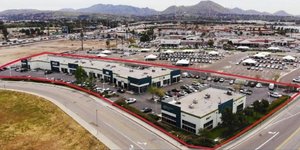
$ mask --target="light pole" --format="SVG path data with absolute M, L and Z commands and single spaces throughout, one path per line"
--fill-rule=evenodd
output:
M 96 109 L 96 126 L 98 127 L 98 113 L 98 109 Z M 97 128 L 96 127 L 97 134 L 98 136 L 98 128 Z
M 10 66 L 9 71 L 10 76 L 12 76 L 11 68 Z

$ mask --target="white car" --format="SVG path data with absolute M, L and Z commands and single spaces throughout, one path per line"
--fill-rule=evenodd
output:
M 256 86 L 256 88 L 262 88 L 262 84 L 261 83 L 257 83 Z
M 126 104 L 131 104 L 136 102 L 136 99 L 134 98 L 130 98 L 125 100 Z
M 294 79 L 293 78 L 293 82 L 300 83 L 300 78 L 299 77 Z
M 278 98 L 282 97 L 282 95 L 276 92 L 269 92 L 269 94 L 271 97 Z

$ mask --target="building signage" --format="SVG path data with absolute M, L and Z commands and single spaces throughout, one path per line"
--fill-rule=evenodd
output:
M 59 62 L 55 61 L 51 61 L 51 65 L 54 66 L 60 66 Z

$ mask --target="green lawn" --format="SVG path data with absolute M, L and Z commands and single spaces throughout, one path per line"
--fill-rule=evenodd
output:
M 105 145 L 100 142 L 70 117 L 52 103 L 40 97 L 18 92 L 0 90 L 0 150 L 23 149 L 30 149 L 37 150 L 41 149 L 45 150 L 70 149 L 70 150 L 77 149 L 108 149 Z

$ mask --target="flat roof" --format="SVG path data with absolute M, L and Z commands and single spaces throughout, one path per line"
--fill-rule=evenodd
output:
M 64 64 L 73 63 L 83 67 L 96 69 L 103 70 L 103 69 L 110 70 L 115 74 L 116 74 L 121 77 L 125 78 L 132 77 L 137 79 L 141 79 L 150 76 L 153 78 L 155 78 L 168 75 L 172 70 L 170 69 L 154 67 L 147 67 L 143 69 L 140 69 L 136 67 L 125 66 L 125 64 L 99 60 L 93 59 L 81 58 L 61 57 L 63 56 L 48 55 L 49 59 L 49 60 L 46 61 L 56 61 L 60 60 L 56 58 L 62 58 L 65 60 L 59 63 Z M 40 60 L 37 57 L 36 60 Z
M 217 110 L 218 108 L 219 102 L 224 103 L 230 100 L 236 100 L 240 98 L 246 96 L 239 93 L 233 93 L 232 95 L 228 95 L 226 90 L 224 90 L 213 88 L 210 87 L 202 91 L 193 93 L 186 96 L 178 100 L 182 104 L 174 104 L 177 102 L 173 100 L 168 103 L 171 104 L 181 107 L 181 111 L 184 112 L 200 117 L 202 117 L 212 112 Z M 206 94 L 210 94 L 210 98 L 206 99 L 204 98 Z M 193 103 L 195 101 L 193 100 L 197 100 L 197 104 Z M 192 107 L 194 108 L 190 108 L 190 105 L 194 106 Z

